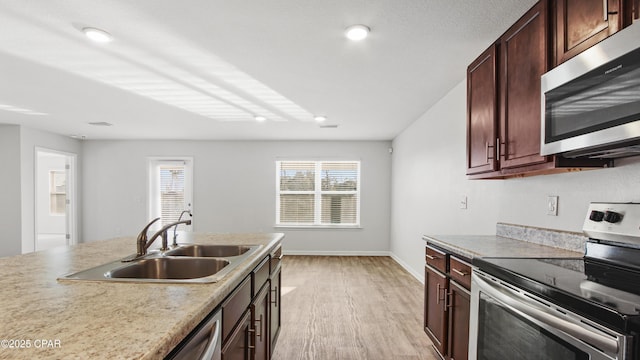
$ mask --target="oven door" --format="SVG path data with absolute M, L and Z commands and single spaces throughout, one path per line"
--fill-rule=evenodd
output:
M 630 349 L 631 337 L 618 333 L 549 302 L 475 269 L 472 275 L 472 286 L 469 353 L 469 359 L 540 359 L 557 360 L 580 359 L 590 360 L 611 359 L 631 359 Z

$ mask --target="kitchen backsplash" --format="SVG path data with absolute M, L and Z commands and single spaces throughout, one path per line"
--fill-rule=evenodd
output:
M 527 226 L 502 223 L 496 223 L 496 235 L 509 238 L 560 248 L 580 252 L 584 252 L 585 247 L 585 243 L 588 238 L 582 233 L 563 231 Z

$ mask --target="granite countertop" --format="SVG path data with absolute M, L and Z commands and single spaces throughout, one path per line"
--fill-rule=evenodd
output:
M 500 236 L 490 235 L 453 235 L 431 236 L 424 235 L 423 238 L 428 243 L 433 244 L 450 252 L 466 258 L 470 260 L 476 257 L 527 257 L 532 258 L 536 257 L 557 258 L 579 258 L 583 257 L 583 252 L 560 248 L 547 245 Z
M 135 238 L 131 237 L 92 242 L 10 257 L 0 258 L 0 325 L 0 359 L 158 359 L 166 355 L 251 272 L 255 266 L 281 242 L 283 235 L 279 233 L 261 234 L 193 234 L 177 241 L 217 244 L 264 245 L 218 283 L 204 284 L 168 284 L 73 281 L 58 281 L 59 276 L 110 262 L 135 253 Z

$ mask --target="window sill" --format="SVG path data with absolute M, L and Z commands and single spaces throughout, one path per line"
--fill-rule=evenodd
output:
M 273 227 L 283 229 L 287 228 L 294 229 L 316 229 L 320 230 L 333 229 L 362 229 L 361 225 L 294 225 L 278 224 Z

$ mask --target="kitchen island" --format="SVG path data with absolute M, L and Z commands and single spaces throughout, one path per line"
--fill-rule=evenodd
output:
M 57 280 L 62 275 L 82 270 L 120 259 L 135 253 L 136 238 L 126 237 L 58 248 L 0 259 L 0 286 L 2 290 L 0 297 L 0 359 L 158 359 L 164 357 L 234 290 L 237 285 L 274 249 L 281 243 L 284 234 L 276 233 L 270 234 L 259 233 L 255 234 L 188 234 L 177 241 L 203 244 L 246 245 L 263 245 L 219 282 L 207 284 L 171 284 Z

